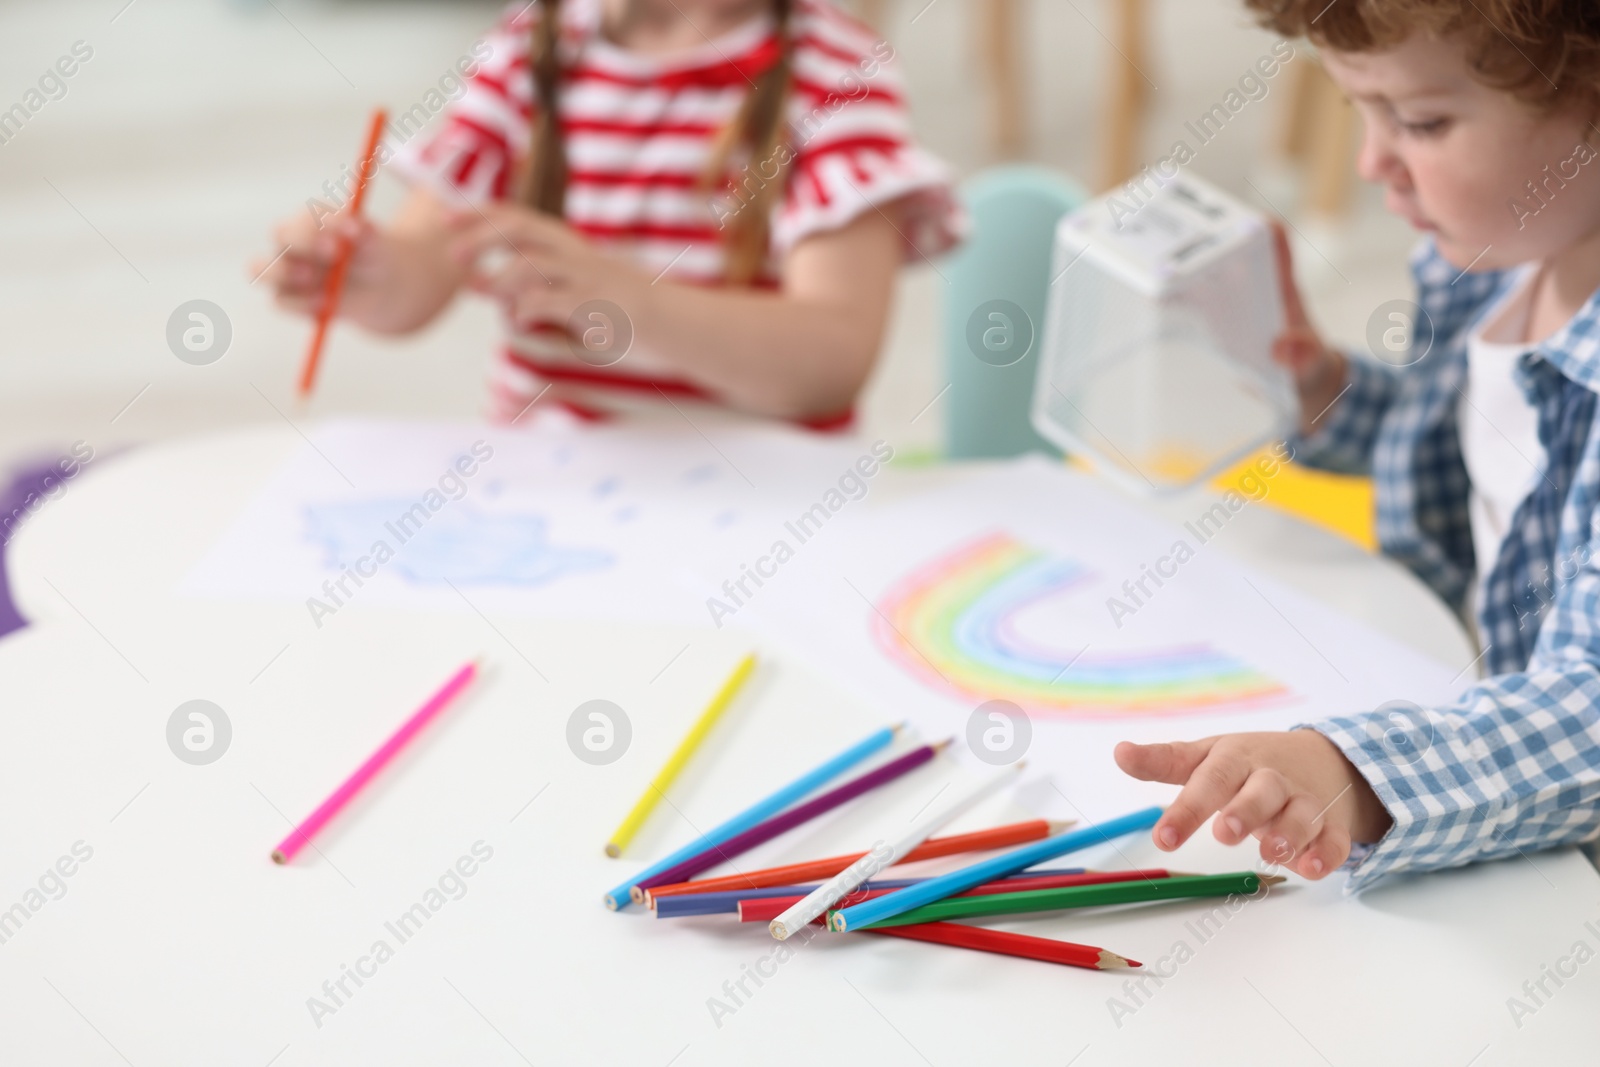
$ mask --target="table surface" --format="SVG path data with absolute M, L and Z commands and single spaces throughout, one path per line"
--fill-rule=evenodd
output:
M 1522 987 L 1548 966 L 1570 974 L 1577 942 L 1600 949 L 1600 877 L 1576 852 L 1553 852 L 1410 880 L 1347 901 L 1336 882 L 1292 882 L 1233 912 L 1178 903 L 1013 921 L 1006 928 L 1094 942 L 1154 965 L 1144 981 L 871 937 L 820 935 L 784 953 L 760 931 L 713 919 L 669 921 L 604 911 L 598 894 L 728 810 L 863 733 L 873 718 L 803 662 L 775 655 L 622 862 L 604 859 L 599 844 L 749 640 L 728 632 L 359 610 L 307 640 L 301 606 L 178 600 L 171 587 L 300 440 L 287 428 L 264 428 L 151 448 L 96 464 L 31 521 L 13 545 L 12 576 L 24 613 L 41 622 L 0 642 L 6 743 L 0 746 L 0 803 L 13 814 L 0 865 L 0 991 L 8 1008 L 0 1042 L 5 1062 L 173 1064 L 436 1063 L 813 1063 L 824 1057 L 884 1063 L 1523 1063 L 1592 1048 L 1600 983 L 1583 968 L 1534 1002 Z M 1393 565 L 1265 509 L 1246 509 L 1217 544 L 1449 665 L 1468 666 L 1473 654 L 1446 611 Z M 486 653 L 486 676 L 292 866 L 268 863 L 270 846 L 463 659 Z M 966 772 L 940 760 L 891 791 L 750 856 L 751 865 L 863 847 L 862 827 L 892 828 Z M 563 740 L 568 713 L 596 696 L 616 701 L 634 718 L 634 744 L 619 762 L 595 768 L 575 760 Z M 218 763 L 190 767 L 169 752 L 164 729 L 175 706 L 199 697 L 226 710 L 234 740 Z M 1201 836 L 1169 861 L 1140 836 L 1077 857 L 1084 865 L 1242 870 L 1257 858 Z M 999 800 L 963 826 L 1026 815 Z M 902 491 L 951 472 L 895 472 Z M 400 937 L 392 925 L 417 904 L 426 916 Z M 776 762 L 797 721 L 815 724 Z M 1533 1009 L 1514 1018 L 1509 997 Z

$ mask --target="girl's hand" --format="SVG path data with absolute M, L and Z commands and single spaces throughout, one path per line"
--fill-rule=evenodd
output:
M 1153 829 L 1154 842 L 1165 852 L 1178 848 L 1215 812 L 1214 837 L 1225 845 L 1237 844 L 1248 835 L 1258 839 L 1263 860 L 1292 868 L 1307 879 L 1320 879 L 1343 864 L 1349 855 L 1352 841 L 1377 842 L 1393 822 L 1383 805 L 1358 771 L 1326 736 L 1308 730 L 1231 734 L 1196 741 L 1146 745 L 1119 743 L 1114 754 L 1119 767 L 1137 779 L 1185 785 Z
M 519 330 L 544 325 L 566 328 L 573 313 L 584 303 L 603 299 L 616 305 L 630 318 L 636 316 L 650 289 L 650 279 L 629 262 L 603 252 L 562 222 L 519 205 L 492 204 L 475 211 L 454 214 L 449 221 L 453 237 L 449 252 L 458 267 L 467 271 L 468 286 L 497 300 Z
M 337 309 L 338 316 L 379 332 L 400 332 L 411 327 L 415 314 L 406 297 L 403 273 L 404 245 L 362 218 L 340 215 L 323 217 L 320 228 L 308 213 L 294 216 L 275 227 L 274 237 L 280 251 L 273 257 L 260 257 L 249 266 L 252 277 L 271 286 L 278 307 L 311 317 L 320 313 L 325 300 L 328 277 L 345 241 L 353 247 Z
M 1340 352 L 1325 345 L 1310 322 L 1294 279 L 1291 253 L 1283 224 L 1274 218 L 1271 223 L 1285 322 L 1284 331 L 1273 341 L 1272 358 L 1291 372 L 1299 394 L 1301 414 L 1300 432 L 1307 436 L 1315 430 L 1315 424 L 1338 397 L 1345 386 L 1345 358 Z

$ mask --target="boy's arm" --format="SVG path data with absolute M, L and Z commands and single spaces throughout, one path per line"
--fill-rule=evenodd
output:
M 1489 678 L 1467 690 L 1451 707 L 1430 712 L 1396 703 L 1376 712 L 1325 720 L 1308 726 L 1335 743 L 1394 819 L 1392 827 L 1375 845 L 1356 848 L 1347 892 L 1366 889 L 1393 873 L 1438 869 L 1600 838 L 1600 636 L 1592 625 L 1600 598 L 1600 576 L 1587 566 L 1559 598 L 1527 671 Z
M 1483 680 L 1446 707 L 1428 711 L 1399 701 L 1363 714 L 1328 719 L 1285 733 L 1237 734 L 1172 745 L 1119 745 L 1117 763 L 1136 777 L 1185 785 L 1154 830 L 1156 844 L 1167 851 L 1180 845 L 1215 812 L 1214 834 L 1227 845 L 1253 835 L 1261 840 L 1261 856 L 1315 879 L 1354 859 L 1346 892 L 1362 891 L 1399 872 L 1440 869 L 1600 838 L 1600 625 L 1600 559 L 1591 558 L 1590 540 L 1556 561 L 1555 575 L 1575 574 L 1558 592 L 1527 670 Z

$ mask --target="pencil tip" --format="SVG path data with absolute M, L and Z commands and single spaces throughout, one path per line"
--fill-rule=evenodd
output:
M 275 864 L 282 865 L 287 863 L 287 858 L 281 850 L 274 849 L 271 855 L 271 859 Z
M 775 919 L 769 925 L 769 931 L 772 937 L 781 941 L 786 940 L 789 935 L 788 931 L 780 921 Z M 742 903 L 741 901 L 740 910 L 742 919 Z
M 1273 886 L 1284 883 L 1288 880 L 1286 876 L 1276 875 L 1264 875 L 1259 877 L 1262 883 L 1269 886 Z
M 607 843 L 604 848 L 605 855 L 612 858 L 618 858 L 621 854 L 621 849 L 614 843 Z

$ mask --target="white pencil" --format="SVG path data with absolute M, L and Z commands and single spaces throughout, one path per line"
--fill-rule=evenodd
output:
M 1000 789 L 1025 765 L 1021 761 L 1007 767 L 924 820 L 886 851 L 876 846 L 844 870 L 816 888 L 803 899 L 786 910 L 769 924 L 769 930 L 776 939 L 783 940 L 804 927 L 881 870 L 900 862 L 905 856 L 946 825 Z

